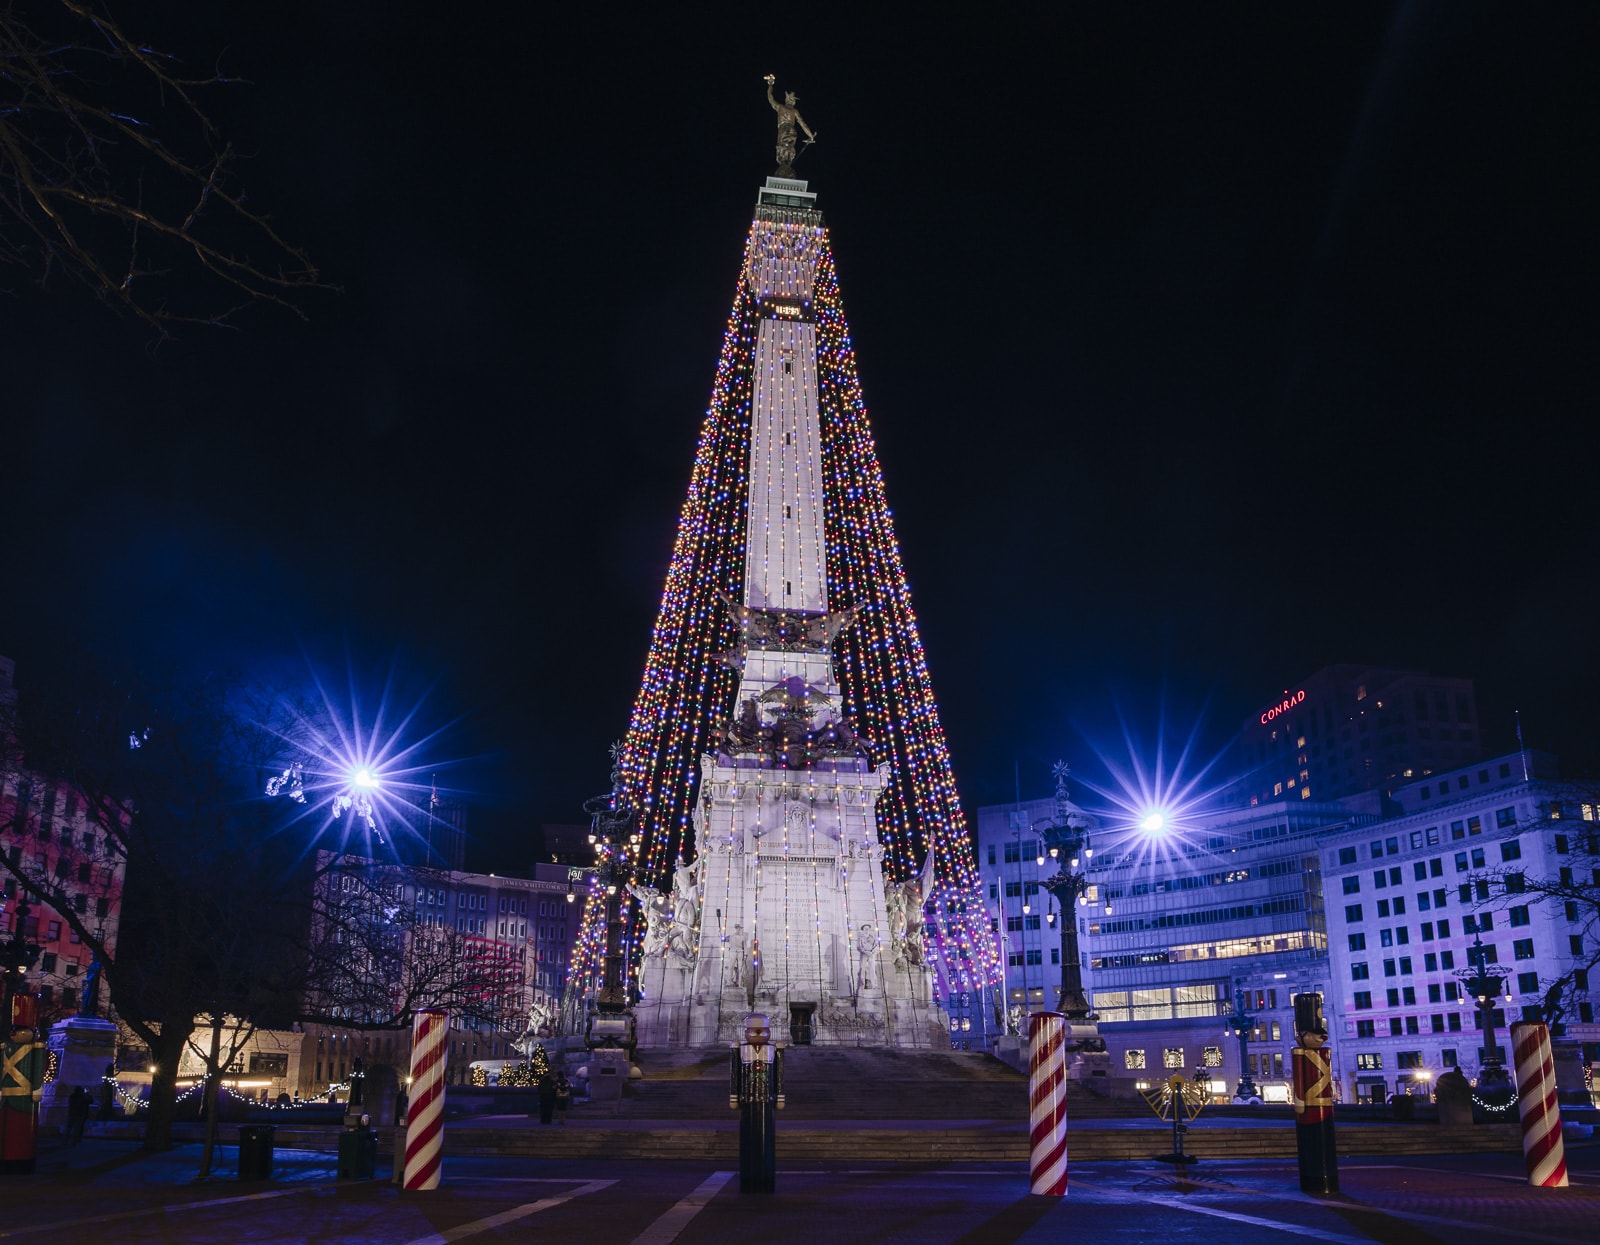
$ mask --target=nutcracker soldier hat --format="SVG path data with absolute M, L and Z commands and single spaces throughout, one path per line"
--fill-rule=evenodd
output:
M 754 1029 L 765 1031 L 770 1031 L 769 1017 L 765 1014 L 754 1012 L 746 1015 L 743 1022 L 743 1026 L 746 1031 Z
M 1294 995 L 1294 1024 L 1297 1033 L 1304 1034 L 1309 1033 L 1316 1034 L 1326 1039 L 1328 1034 L 1323 1015 L 1321 993 L 1303 991 Z
M 20 1029 L 37 1030 L 38 1012 L 38 1000 L 35 996 L 25 993 L 17 993 L 12 996 L 11 1005 L 10 1029 Z

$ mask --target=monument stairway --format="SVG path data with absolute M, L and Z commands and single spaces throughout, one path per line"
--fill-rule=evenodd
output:
M 1028 1114 L 1027 1076 L 982 1053 L 805 1046 L 784 1048 L 787 1121 L 975 1120 L 1025 1122 Z M 621 1116 L 653 1120 L 721 1119 L 728 1116 L 728 1054 L 724 1051 L 646 1051 L 637 1057 L 644 1079 L 632 1082 L 618 1112 Z M 1071 1082 L 1067 1085 L 1068 1115 L 1081 1118 L 1135 1118 L 1151 1114 L 1143 1101 L 1105 1098 Z

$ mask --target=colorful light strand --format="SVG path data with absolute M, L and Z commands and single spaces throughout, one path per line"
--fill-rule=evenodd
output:
M 980 885 L 862 395 L 827 233 L 816 230 L 814 302 L 805 309 L 817 325 L 818 463 L 806 467 L 821 477 L 829 609 L 861 606 L 861 619 L 836 641 L 834 661 L 845 711 L 874 762 L 890 762 L 891 780 L 876 807 L 886 875 L 895 882 L 917 875 L 930 849 L 934 854 L 933 892 L 925 896 L 941 991 L 979 989 L 1001 979 L 999 943 L 984 914 Z M 631 857 L 632 883 L 664 887 L 676 857 L 693 855 L 692 825 L 702 753 L 713 748 L 714 732 L 732 711 L 740 675 L 718 655 L 737 646 L 737 632 L 717 596 L 741 597 L 745 570 L 755 350 L 764 305 L 747 278 L 772 226 L 757 221 L 750 232 L 641 683 L 619 764 L 623 787 L 639 814 L 642 849 Z M 590 937 L 592 895 L 568 977 L 580 989 L 593 989 L 604 932 Z M 759 956 L 759 922 L 748 934 Z

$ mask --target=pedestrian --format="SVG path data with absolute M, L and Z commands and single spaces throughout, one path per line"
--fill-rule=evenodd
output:
M 556 1089 L 555 1108 L 557 1124 L 564 1124 L 566 1115 L 571 1106 L 573 1097 L 571 1084 L 564 1073 L 558 1073 L 556 1080 Z
M 67 1146 L 75 1146 L 81 1143 L 93 1102 L 91 1095 L 85 1087 L 79 1086 L 74 1088 L 68 1100 L 66 1136 Z
M 552 1123 L 556 1105 L 557 1093 L 557 1083 L 555 1075 L 552 1071 L 547 1070 L 538 1082 L 538 1093 L 541 1124 L 548 1125 Z

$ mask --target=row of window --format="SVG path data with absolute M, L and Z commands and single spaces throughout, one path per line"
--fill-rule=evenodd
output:
M 1186 1067 L 1186 1053 L 1183 1047 L 1173 1048 L 1162 1048 L 1162 1067 L 1170 1069 L 1179 1069 Z M 1224 1061 L 1221 1046 L 1207 1045 L 1202 1048 L 1200 1067 L 1221 1067 Z M 1130 1069 L 1143 1069 L 1148 1067 L 1146 1049 L 1129 1049 L 1124 1052 L 1125 1068 Z M 1281 1076 L 1281 1063 L 1282 1057 L 1281 1052 L 1278 1056 Z

